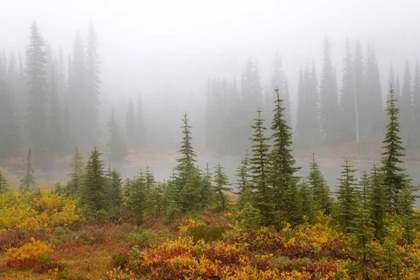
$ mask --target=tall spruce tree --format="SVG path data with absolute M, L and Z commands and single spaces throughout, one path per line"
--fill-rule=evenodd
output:
M 124 161 L 125 158 L 127 154 L 127 149 L 125 141 L 122 133 L 119 128 L 119 127 L 115 119 L 113 111 L 112 111 L 110 120 L 108 123 L 109 132 L 108 149 L 108 158 L 110 161 L 117 162 Z
M 405 147 L 411 149 L 411 134 L 413 130 L 413 126 L 412 119 L 413 121 L 412 110 L 412 82 L 409 63 L 407 59 L 405 66 L 403 81 L 401 92 L 401 97 L 399 98 L 400 102 L 400 119 L 401 127 L 400 125 L 402 139 Z
M 252 139 L 251 137 L 252 145 L 252 153 L 249 160 L 250 164 L 250 171 L 252 178 L 252 187 L 253 207 L 259 210 L 262 217 L 262 225 L 269 225 L 274 222 L 273 213 L 274 209 L 273 196 L 273 190 L 270 184 L 271 172 L 272 170 L 270 156 L 270 145 L 268 144 L 269 138 L 265 136 L 266 127 L 264 127 L 264 119 L 261 118 L 261 110 L 258 110 L 258 115 L 253 126 L 250 126 L 255 130 Z
M 338 139 L 338 133 L 339 129 L 337 119 L 339 118 L 337 85 L 331 59 L 331 48 L 329 40 L 325 37 L 324 43 L 323 60 L 323 64 L 321 80 L 320 85 L 320 118 L 322 131 L 324 140 L 326 144 L 336 143 Z
M 360 125 L 362 125 L 363 136 L 363 140 L 367 142 L 378 139 L 382 135 L 384 123 L 383 105 L 379 71 L 375 53 L 374 49 L 370 47 L 367 52 L 365 65 L 365 69 L 364 92 L 365 97 L 362 101 L 365 107 L 360 109 L 365 110 L 365 118 L 361 120 Z
M 288 125 L 284 115 L 285 109 L 283 106 L 283 101 L 280 97 L 278 88 L 275 90 L 276 96 L 274 114 L 271 129 L 273 133 L 271 137 L 272 147 L 270 158 L 272 170 L 270 172 L 270 185 L 273 186 L 273 197 L 275 205 L 275 212 L 280 215 L 290 206 L 289 201 L 285 198 L 285 194 L 293 183 L 294 185 L 297 181 L 295 174 L 300 168 L 295 167 L 296 161 L 292 155 L 291 145 L 292 147 L 292 133 L 291 129 Z
M 87 137 L 88 143 L 96 144 L 100 134 L 99 123 L 99 104 L 100 86 L 101 82 L 100 78 L 99 57 L 98 49 L 97 36 L 96 31 L 92 22 L 90 22 L 88 32 L 86 43 L 86 101 L 87 111 L 88 117 L 86 120 L 87 124 L 86 124 L 89 129 Z
M 137 143 L 137 147 L 146 148 L 148 147 L 147 136 L 147 132 L 145 124 L 145 115 L 144 111 L 142 98 L 141 93 L 139 93 L 137 110 L 136 117 L 136 123 Z
M 46 69 L 45 69 L 47 61 L 45 47 L 45 42 L 40 33 L 37 24 L 34 22 L 31 26 L 30 42 L 27 51 L 27 76 L 28 80 L 27 84 L 30 97 L 27 118 L 27 122 L 29 141 L 34 153 L 34 162 L 40 167 L 48 167 L 51 163 L 49 145 L 50 143 L 48 125 L 48 109 L 47 105 L 49 101 L 48 96 L 46 77 Z
M 341 115 L 340 122 L 340 137 L 341 141 L 346 142 L 353 142 L 357 141 L 358 121 L 358 114 L 356 105 L 355 84 L 354 78 L 355 74 L 353 57 L 352 56 L 350 43 L 347 38 L 346 43 L 345 50 L 344 67 L 342 83 L 340 103 L 340 111 Z
M 356 132 L 356 141 L 360 143 L 363 128 L 363 124 L 368 116 L 369 109 L 366 104 L 368 104 L 366 100 L 366 95 L 364 94 L 365 90 L 365 72 L 364 67 L 363 56 L 360 42 L 357 41 L 355 46 L 354 63 L 354 89 L 356 112 L 357 119 Z
M 405 173 L 405 169 L 399 166 L 403 161 L 400 159 L 405 155 L 403 153 L 404 149 L 400 135 L 400 125 L 398 120 L 399 108 L 396 107 L 396 98 L 395 100 L 392 87 L 390 89 L 390 98 L 387 102 L 386 112 L 389 117 L 389 121 L 386 127 L 386 132 L 382 148 L 383 149 L 381 162 L 382 164 L 382 169 L 384 180 L 384 184 L 386 188 L 386 194 L 388 202 L 388 211 L 393 212 L 397 211 L 397 198 L 399 193 L 409 181 Z
M 420 69 L 418 61 L 416 61 L 413 79 L 413 88 L 412 92 L 413 98 L 413 104 L 412 108 L 413 112 L 413 123 L 415 124 L 420 122 Z M 411 135 L 413 140 L 412 143 L 413 147 L 416 151 L 420 149 L 420 128 L 416 125 L 412 126 L 413 130 Z

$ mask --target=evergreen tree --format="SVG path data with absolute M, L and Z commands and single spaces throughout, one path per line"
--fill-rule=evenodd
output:
M 5 177 L 0 170 L 0 193 L 3 193 L 7 191 L 8 189 L 8 183 Z
M 112 110 L 110 121 L 108 123 L 109 132 L 108 149 L 108 159 L 111 161 L 116 162 L 123 161 L 125 158 L 127 154 L 127 148 L 122 134 L 116 121 L 115 120 L 113 111 Z
M 49 148 L 50 141 L 48 131 L 48 119 L 47 115 L 48 110 L 47 105 L 49 100 L 48 97 L 45 67 L 47 62 L 45 47 L 45 42 L 41 35 L 35 22 L 31 25 L 31 31 L 29 48 L 27 50 L 27 74 L 28 80 L 27 84 L 29 92 L 30 100 L 27 117 L 28 123 L 29 142 L 34 152 L 34 160 L 41 167 L 48 167 L 51 163 Z
M 413 208 L 416 202 L 418 196 L 414 194 L 420 188 L 411 186 L 406 184 L 400 191 L 397 195 L 396 208 L 399 215 L 399 218 L 404 229 L 403 235 L 405 239 L 407 244 L 412 244 L 415 238 L 415 231 L 418 225 L 419 220 L 418 215 L 414 212 Z
M 196 158 L 191 141 L 192 140 L 190 128 L 192 127 L 188 123 L 187 114 L 184 114 L 182 130 L 183 138 L 181 144 L 181 148 L 179 152 L 181 153 L 181 158 L 177 159 L 178 164 L 176 168 L 176 173 L 175 182 L 176 190 L 180 196 L 180 200 L 178 201 L 178 208 L 185 212 L 198 210 L 200 208 L 201 196 L 201 186 L 200 184 L 201 178 L 199 169 L 195 166 Z
M 220 210 L 223 212 L 227 210 L 228 202 L 229 204 L 229 199 L 225 192 L 230 191 L 231 191 L 231 187 L 226 187 L 230 185 L 229 180 L 225 173 L 223 172 L 223 168 L 219 162 L 215 169 L 214 179 L 213 181 L 215 185 L 214 186 L 215 192 L 218 198 L 220 205 Z
M 86 59 L 81 36 L 77 31 L 75 39 L 72 59 L 69 55 L 68 76 L 68 98 L 67 98 L 69 110 L 69 118 L 71 122 L 72 135 L 75 140 L 75 144 L 93 144 L 90 137 L 91 133 L 90 121 L 88 119 L 91 113 L 90 110 L 89 101 L 86 92 L 86 83 L 87 78 L 86 71 Z
M 126 134 L 127 144 L 128 148 L 133 149 L 131 148 L 137 147 L 138 143 L 136 142 L 138 141 L 137 137 L 138 131 L 137 131 L 135 114 L 134 110 L 134 106 L 131 97 L 129 100 L 127 112 L 126 117 Z
M 413 88 L 412 92 L 413 98 L 413 124 L 420 122 L 420 69 L 418 61 L 416 61 L 413 79 Z M 413 140 L 412 141 L 413 146 L 416 150 L 420 150 L 420 128 L 416 125 L 412 125 L 413 130 L 411 134 Z
M 374 230 L 374 236 L 376 240 L 383 241 L 386 235 L 385 228 L 385 223 L 386 213 L 388 208 L 388 204 L 386 195 L 386 191 L 383 180 L 383 175 L 378 167 L 374 163 L 369 177 L 368 188 L 366 191 L 366 199 L 367 207 L 369 211 L 372 223 Z
M 411 148 L 411 135 L 413 131 L 413 126 L 412 119 L 413 121 L 412 110 L 412 101 L 413 97 L 412 96 L 411 77 L 409 65 L 408 60 L 406 62 L 403 81 L 400 101 L 400 105 L 401 111 L 400 115 L 401 131 L 401 136 L 406 147 Z
M 324 140 L 326 144 L 336 143 L 338 138 L 337 136 L 339 129 L 337 119 L 339 119 L 337 86 L 331 60 L 331 51 L 329 39 L 325 38 L 324 43 L 323 66 L 320 87 L 320 118 L 322 131 Z
M 316 206 L 314 202 L 313 192 L 312 192 L 310 187 L 307 182 L 304 180 L 298 185 L 299 203 L 300 208 L 299 211 L 298 211 L 301 217 L 299 218 L 303 221 L 302 222 L 306 221 L 307 222 L 313 222 L 315 218 L 315 214 Z
M 383 151 L 381 154 L 382 156 L 382 170 L 384 178 L 384 184 L 386 188 L 386 194 L 388 202 L 388 211 L 393 212 L 397 210 L 396 206 L 398 194 L 409 181 L 406 174 L 403 172 L 406 170 L 398 165 L 404 162 L 400 158 L 404 156 L 403 151 L 405 150 L 402 145 L 402 141 L 399 135 L 400 131 L 399 129 L 400 125 L 398 120 L 399 108 L 396 107 L 396 99 L 394 99 L 393 90 L 391 86 L 390 91 L 390 98 L 387 102 L 387 106 L 386 110 L 389 117 L 389 122 L 386 127 L 387 132 L 386 132 L 382 147 Z
M 87 216 L 95 216 L 98 212 L 106 207 L 103 195 L 104 193 L 106 181 L 104 175 L 103 166 L 103 162 L 100 158 L 101 153 L 95 147 L 90 156 L 85 168 L 82 180 L 79 203 L 82 208 Z
M 340 132 L 342 141 L 347 142 L 353 142 L 357 141 L 358 121 L 358 115 L 356 104 L 355 86 L 354 75 L 354 63 L 351 51 L 350 43 L 347 38 L 346 43 L 344 65 L 341 93 L 340 106 L 340 111 L 341 115 L 340 122 Z
M 141 169 L 138 177 L 131 181 L 128 181 L 126 185 L 127 193 L 127 204 L 130 210 L 136 221 L 137 225 L 139 225 L 143 222 L 147 204 L 147 197 L 146 180 Z
M 242 210 L 247 203 L 251 203 L 252 191 L 251 193 L 252 187 L 250 172 L 249 159 L 248 151 L 247 149 L 245 155 L 241 161 L 241 164 L 236 170 L 237 173 L 235 175 L 237 178 L 238 195 L 239 195 L 237 202 L 237 207 L 238 205 L 239 210 Z
M 148 147 L 147 138 L 147 133 L 145 125 L 145 115 L 143 111 L 143 104 L 141 94 L 139 93 L 138 105 L 137 109 L 136 120 L 136 124 L 137 130 L 136 128 L 137 138 L 137 146 L 142 148 L 146 148 Z
M 35 184 L 34 167 L 33 169 L 32 158 L 32 153 L 30 148 L 27 155 L 25 176 L 20 180 L 20 191 L 25 192 L 27 192 L 31 190 L 32 189 L 31 187 Z
M 284 117 L 288 125 L 291 126 L 292 122 L 290 108 L 291 108 L 290 103 L 290 99 L 288 87 L 287 80 L 282 69 L 282 62 L 277 52 L 272 63 L 272 70 L 270 82 L 269 93 L 275 93 L 277 88 L 279 93 L 280 97 L 283 101 L 285 110 L 284 111 Z M 276 94 L 269 94 L 266 108 L 267 112 L 271 112 L 271 108 L 272 104 L 276 102 Z M 269 119 L 273 118 L 272 113 L 266 117 Z
M 112 213 L 120 208 L 120 207 L 122 203 L 122 179 L 120 174 L 117 170 L 113 169 L 111 171 L 110 167 L 105 176 L 106 184 L 105 182 L 104 197 L 104 201 L 105 209 L 106 209 Z
M 297 148 L 314 150 L 316 148 L 321 144 L 321 136 L 319 120 L 319 104 L 318 85 L 315 64 L 313 64 L 311 71 L 308 66 L 306 66 L 304 72 L 300 74 L 298 96 L 298 101 L 296 119 L 296 126 L 294 142 L 295 142 Z M 310 135 L 310 137 L 306 136 Z
M 205 209 L 212 203 L 215 196 L 214 190 L 212 184 L 212 174 L 210 173 L 210 169 L 207 162 L 205 170 L 202 175 L 201 190 L 202 208 Z
M 270 183 L 273 187 L 273 195 L 275 206 L 275 212 L 280 214 L 290 206 L 290 201 L 286 200 L 284 195 L 288 191 L 289 187 L 297 181 L 297 179 L 294 174 L 300 169 L 294 166 L 296 162 L 291 153 L 292 137 L 291 129 L 288 125 L 284 113 L 283 100 L 280 98 L 278 89 L 276 89 L 276 96 L 274 114 L 271 129 L 273 133 L 271 137 L 272 143 L 271 160 Z
M 65 141 L 63 137 L 65 136 L 63 121 L 63 113 L 59 102 L 57 89 L 56 84 L 55 73 L 54 71 L 50 74 L 52 75 L 51 82 L 49 117 L 49 129 L 51 137 L 51 143 L 50 148 L 55 156 L 63 155 L 65 151 Z
M 324 177 L 321 173 L 318 164 L 315 159 L 315 155 L 313 153 L 312 158 L 310 165 L 310 171 L 307 178 L 310 187 L 312 191 L 313 198 L 315 206 L 315 210 L 319 210 L 326 214 L 330 214 L 332 209 L 332 199 L 330 195 L 330 190 Z
M 353 224 L 355 220 L 358 215 L 358 208 L 360 205 L 360 193 L 357 187 L 357 182 L 355 178 L 354 174 L 356 170 L 351 168 L 354 166 L 349 165 L 347 158 L 344 165 L 342 165 L 341 177 L 339 179 L 339 185 L 336 192 L 337 201 L 336 202 L 333 214 L 333 217 L 337 224 L 342 228 L 343 232 L 347 234 L 351 232 Z
M 81 154 L 80 154 L 77 146 L 76 145 L 74 155 L 70 163 L 72 170 L 70 181 L 67 183 L 67 187 L 66 188 L 69 194 L 74 195 L 78 194 L 81 188 L 82 181 L 83 175 L 83 158 Z
M 252 143 L 252 154 L 249 160 L 250 164 L 250 171 L 252 178 L 252 187 L 253 207 L 259 210 L 262 216 L 262 225 L 269 225 L 273 223 L 273 215 L 274 205 L 272 195 L 272 188 L 270 185 L 270 180 L 271 176 L 270 171 L 272 170 L 271 166 L 269 148 L 270 150 L 270 145 L 268 143 L 269 139 L 264 134 L 266 129 L 264 126 L 264 119 L 261 118 L 261 110 L 258 110 L 258 116 L 255 120 L 255 125 L 251 126 L 254 130 L 253 136 L 251 139 Z
M 0 137 L 0 159 L 6 159 L 16 155 L 18 151 L 18 142 L 19 144 L 18 135 L 18 127 L 12 105 L 10 96 L 6 87 L 4 81 L 0 80 Z
M 99 125 L 99 104 L 100 86 L 101 82 L 100 78 L 99 59 L 97 37 L 95 29 L 92 21 L 89 25 L 89 29 L 87 38 L 86 49 L 86 103 L 88 118 L 84 121 L 88 123 L 85 125 L 89 128 L 87 137 L 88 143 L 96 143 L 97 139 L 100 134 Z
M 363 129 L 363 124 L 369 116 L 369 108 L 365 107 L 368 101 L 366 100 L 367 96 L 364 94 L 365 90 L 365 72 L 363 60 L 363 56 L 361 47 L 360 42 L 357 41 L 355 46 L 354 65 L 354 89 L 356 112 L 357 120 L 356 127 L 356 141 L 359 142 L 361 137 L 361 132 Z
M 365 98 L 362 98 L 361 102 L 364 102 L 364 107 L 360 108 L 364 111 L 364 118 L 359 121 L 360 125 L 362 126 L 363 138 L 364 142 L 377 139 L 379 135 L 381 135 L 383 131 L 384 121 L 382 96 L 381 91 L 380 76 L 374 49 L 372 48 L 368 48 L 366 59 L 364 87 L 364 92 Z

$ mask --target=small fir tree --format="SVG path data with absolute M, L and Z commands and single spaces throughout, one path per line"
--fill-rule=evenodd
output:
M 70 164 L 72 169 L 71 178 L 66 187 L 67 191 L 69 194 L 74 195 L 78 194 L 80 187 L 82 183 L 83 169 L 83 158 L 79 151 L 77 145 L 75 148 L 75 152 Z
M 131 213 L 135 220 L 137 225 L 139 225 L 143 222 L 147 204 L 148 197 L 147 196 L 147 190 L 145 177 L 141 169 L 138 177 L 131 181 L 127 182 L 126 188 L 127 190 L 127 205 L 131 212 Z
M 94 216 L 101 210 L 105 207 L 104 199 L 103 195 L 105 187 L 105 182 L 103 167 L 103 162 L 100 158 L 101 153 L 95 147 L 90 156 L 85 168 L 84 173 L 82 179 L 82 183 L 81 187 L 80 194 L 79 204 L 84 211 L 87 216 Z
M 3 193 L 7 191 L 8 189 L 8 183 L 5 177 L 0 170 L 0 193 Z
M 307 178 L 310 187 L 312 191 L 315 209 L 321 211 L 327 215 L 331 213 L 333 201 L 330 195 L 330 190 L 323 175 L 322 175 L 317 162 L 313 153 L 312 158 L 310 165 L 310 171 Z
M 333 214 L 333 217 L 337 224 L 341 227 L 343 232 L 347 234 L 350 233 L 353 225 L 353 223 L 358 214 L 358 209 L 360 201 L 360 193 L 357 187 L 357 182 L 354 174 L 356 171 L 349 163 L 346 158 L 344 166 L 342 165 L 341 177 L 339 179 L 339 185 L 336 192 L 337 201 L 336 202 Z
M 35 184 L 34 167 L 33 169 L 32 158 L 32 153 L 30 148 L 28 151 L 26 165 L 26 173 L 24 177 L 20 179 L 20 190 L 23 192 L 27 192 L 31 190 L 31 187 Z
M 225 173 L 223 172 L 223 168 L 219 162 L 216 168 L 213 181 L 215 185 L 214 186 L 215 192 L 217 195 L 220 205 L 220 209 L 222 212 L 226 211 L 229 200 L 228 196 L 224 193 L 231 190 L 232 189 L 228 187 L 226 187 L 230 185 L 229 180 Z
M 236 169 L 237 173 L 235 175 L 237 178 L 238 195 L 237 206 L 239 210 L 242 210 L 244 206 L 248 203 L 251 203 L 251 197 L 252 195 L 251 190 L 252 186 L 250 173 L 249 160 L 248 150 L 247 149 L 245 155 L 241 161 L 241 165 Z

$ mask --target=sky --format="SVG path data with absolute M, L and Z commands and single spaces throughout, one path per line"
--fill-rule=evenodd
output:
M 293 107 L 296 103 L 297 80 L 299 69 L 314 60 L 320 73 L 322 58 L 322 42 L 326 36 L 331 40 L 333 60 L 339 83 L 343 57 L 345 39 L 359 40 L 365 49 L 369 43 L 376 50 L 383 83 L 387 82 L 389 65 L 393 63 L 395 70 L 402 75 L 405 59 L 412 61 L 420 57 L 420 5 L 418 1 L 360 0 L 345 1 L 337 0 L 263 0 L 257 1 L 241 0 L 117 0 L 0 0 L 0 48 L 4 48 L 7 53 L 11 51 L 24 53 L 25 46 L 28 42 L 30 23 L 36 22 L 44 39 L 49 42 L 56 53 L 61 47 L 65 55 L 71 53 L 76 31 L 86 38 L 89 22 L 93 22 L 97 32 L 101 65 L 102 99 L 114 106 L 121 106 L 129 96 L 136 96 L 141 90 L 145 105 L 151 108 L 166 110 L 168 106 L 178 108 L 180 113 L 187 109 L 197 113 L 201 112 L 208 79 L 215 78 L 240 79 L 240 72 L 249 58 L 257 59 L 260 69 L 263 86 L 268 82 L 272 58 L 277 51 L 283 62 L 283 68 L 289 80 Z M 163 101 L 170 94 L 170 101 Z

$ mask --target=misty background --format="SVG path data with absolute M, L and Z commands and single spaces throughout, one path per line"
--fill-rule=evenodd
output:
M 318 81 L 321 77 L 325 37 L 330 41 L 332 62 L 339 90 L 341 88 L 344 64 L 345 44 L 348 39 L 352 47 L 359 41 L 363 52 L 369 47 L 375 50 L 380 79 L 382 96 L 384 102 L 388 89 L 390 65 L 402 83 L 406 60 L 413 72 L 414 64 L 420 55 L 419 4 L 415 1 L 326 1 L 165 1 L 161 0 L 141 1 L 2 1 L 0 13 L 0 49 L 7 60 L 11 52 L 24 58 L 29 41 L 30 27 L 33 22 L 37 24 L 41 35 L 51 47 L 53 57 L 62 50 L 66 72 L 69 66 L 68 55 L 72 56 L 77 31 L 85 44 L 89 24 L 93 24 L 97 36 L 100 76 L 99 100 L 100 144 L 105 145 L 108 137 L 107 126 L 112 110 L 119 125 L 126 135 L 125 122 L 129 99 L 136 105 L 141 93 L 148 152 L 169 153 L 169 159 L 178 150 L 181 137 L 181 119 L 186 111 L 192 127 L 193 146 L 206 156 L 214 152 L 212 148 L 205 145 L 206 98 L 211 82 L 218 79 L 235 80 L 240 89 L 241 76 L 249 60 L 257 62 L 263 95 L 269 88 L 273 60 L 277 53 L 280 58 L 283 72 L 288 82 L 292 119 L 291 126 L 295 126 L 298 95 L 299 73 L 307 65 L 316 64 Z M 163 167 L 164 173 L 156 166 L 152 171 L 165 174 L 156 178 L 168 177 L 172 167 Z M 239 160 L 228 163 L 227 171 L 230 175 Z M 222 152 L 219 157 L 226 157 L 229 162 L 229 155 Z M 327 176 L 338 177 L 339 172 Z

